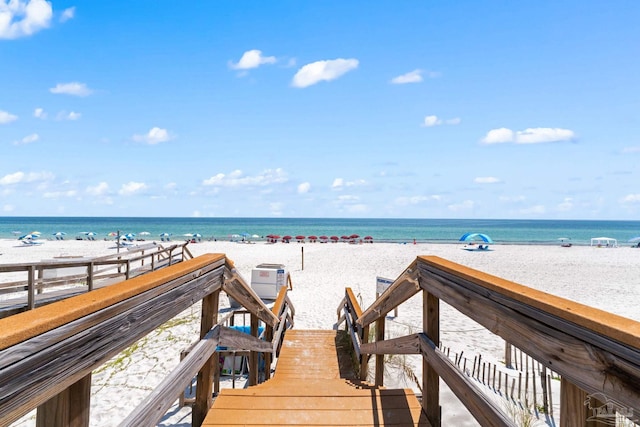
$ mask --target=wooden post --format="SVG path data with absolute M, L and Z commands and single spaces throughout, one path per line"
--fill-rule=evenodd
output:
M 203 366 L 197 376 L 196 391 L 196 396 L 192 412 L 192 426 L 197 427 L 201 426 L 212 403 L 213 388 L 212 383 L 214 372 L 219 371 L 219 355 L 216 351 L 211 357 Z M 206 296 L 202 301 L 200 336 L 201 340 L 213 327 L 217 323 L 220 289 Z
M 89 374 L 67 388 L 38 407 L 36 418 L 36 427 L 88 427 L 90 418 L 91 378 L 91 374 Z
M 587 396 L 586 392 L 562 377 L 561 380 L 560 405 L 560 427 L 583 427 L 587 426 L 586 418 L 588 409 L 585 403 Z
M 270 379 L 272 358 L 272 353 L 268 352 L 263 353 L 265 363 L 265 375 L 264 380 L 266 381 Z M 265 328 L 265 339 L 268 343 L 273 341 L 273 327 L 268 324 Z
M 94 266 L 93 262 L 89 262 L 88 266 L 87 277 L 87 281 L 88 291 L 92 291 L 93 289 L 94 268 Z
M 384 354 L 377 354 L 376 357 L 375 386 L 383 386 L 384 380 Z M 376 321 L 376 335 L 375 342 L 383 341 L 385 338 L 385 316 Z
M 302 246 L 301 249 L 301 270 L 304 270 L 304 246 Z
M 249 356 L 249 386 L 256 385 L 258 384 L 258 352 L 254 351 L 250 351 Z M 258 338 L 258 326 L 259 320 L 257 316 L 252 313 L 250 317 L 250 321 L 251 335 Z
M 30 265 L 28 272 L 28 309 L 30 310 L 35 308 L 35 286 L 36 288 L 35 281 L 35 265 Z
M 505 366 L 508 368 L 512 368 L 512 346 L 509 342 L 505 342 Z
M 368 372 L 368 359 L 367 355 L 363 354 L 360 357 L 360 380 L 366 381 Z M 368 342 L 369 326 L 367 326 L 363 328 L 360 335 L 362 345 L 363 344 Z M 349 313 L 346 315 L 350 315 Z
M 428 420 L 433 427 L 441 427 L 441 409 L 439 403 L 439 377 L 435 369 L 431 367 L 427 360 L 423 356 L 423 397 L 422 402 L 423 408 Z M 439 299 L 435 296 L 427 291 L 423 291 L 423 331 L 432 342 L 439 343 Z

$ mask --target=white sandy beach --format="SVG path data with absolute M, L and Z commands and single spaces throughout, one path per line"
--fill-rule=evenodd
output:
M 263 242 L 248 244 L 218 241 L 190 244 L 189 248 L 195 257 L 205 253 L 224 253 L 233 261 L 241 275 L 249 282 L 251 269 L 261 263 L 280 263 L 286 265 L 291 275 L 294 290 L 289 294 L 296 310 L 295 327 L 299 329 L 332 329 L 336 320 L 336 309 L 348 285 L 361 300 L 364 309 L 375 299 L 376 276 L 394 279 L 419 255 L 435 255 L 521 284 L 640 321 L 637 302 L 640 298 L 640 249 L 626 247 L 612 248 L 506 245 L 493 245 L 491 252 L 466 252 L 457 244 L 327 244 L 313 243 L 267 244 Z M 119 358 L 93 374 L 92 426 L 110 426 L 121 421 L 178 362 L 180 351 L 197 338 L 199 308 L 194 306 L 168 327 L 156 331 L 143 340 L 133 354 Z M 482 354 L 483 359 L 499 362 L 503 359 L 504 342 L 447 306 L 441 308 L 441 342 L 453 352 L 464 351 L 466 355 Z M 43 245 L 27 247 L 16 240 L 0 240 L 0 264 L 37 261 L 63 255 L 99 256 L 114 253 L 114 243 L 110 241 L 46 241 Z M 415 298 L 400 306 L 398 316 L 388 321 L 390 333 L 404 334 L 421 329 L 422 309 L 421 300 Z M 442 391 L 443 425 L 477 425 L 447 389 Z M 190 426 L 189 408 L 179 409 L 176 404 L 162 422 L 163 426 Z M 13 425 L 20 426 L 34 426 L 33 415 Z M 420 359 L 408 361 L 420 376 Z M 388 386 L 416 387 L 409 382 L 394 385 L 389 378 Z M 222 306 L 228 306 L 227 297 L 222 297 Z M 304 269 L 302 256 L 304 247 Z

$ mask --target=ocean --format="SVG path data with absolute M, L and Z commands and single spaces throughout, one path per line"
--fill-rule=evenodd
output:
M 592 237 L 607 237 L 617 239 L 619 245 L 626 245 L 629 240 L 640 235 L 640 221 L 547 220 L 455 219 L 350 219 L 328 218 L 215 218 L 103 217 L 0 217 L 0 239 L 16 239 L 22 235 L 37 231 L 41 233 L 39 238 L 55 240 L 54 233 L 60 232 L 65 233 L 64 239 L 83 238 L 87 232 L 95 233 L 95 239 L 113 239 L 110 234 L 119 232 L 123 234 L 131 233 L 136 234 L 136 238 L 151 241 L 160 240 L 160 233 L 170 233 L 174 241 L 187 240 L 187 234 L 200 234 L 203 240 L 238 240 L 244 238 L 258 240 L 269 234 L 298 236 L 320 235 L 337 236 L 357 234 L 361 237 L 370 236 L 376 241 L 406 243 L 414 240 L 418 242 L 449 243 L 458 241 L 463 234 L 470 232 L 485 233 L 497 244 L 558 244 L 560 238 L 567 238 L 574 245 L 589 245 Z

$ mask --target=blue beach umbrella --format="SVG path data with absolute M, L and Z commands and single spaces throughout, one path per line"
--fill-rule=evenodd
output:
M 478 233 L 466 233 L 458 240 L 461 241 L 467 242 L 477 240 L 481 240 L 486 243 L 493 243 L 492 239 L 487 235 L 486 234 Z
M 18 239 L 21 240 L 34 240 L 38 238 L 40 236 L 37 234 L 30 233 L 19 237 Z
M 635 237 L 631 239 L 628 240 L 628 242 L 640 242 L 640 236 L 636 236 L 638 237 Z

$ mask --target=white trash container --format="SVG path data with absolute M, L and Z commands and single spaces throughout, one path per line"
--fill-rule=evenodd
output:
M 285 266 L 281 264 L 261 264 L 252 269 L 251 280 L 251 287 L 262 300 L 275 300 L 281 288 L 288 285 L 289 278 L 289 274 Z

